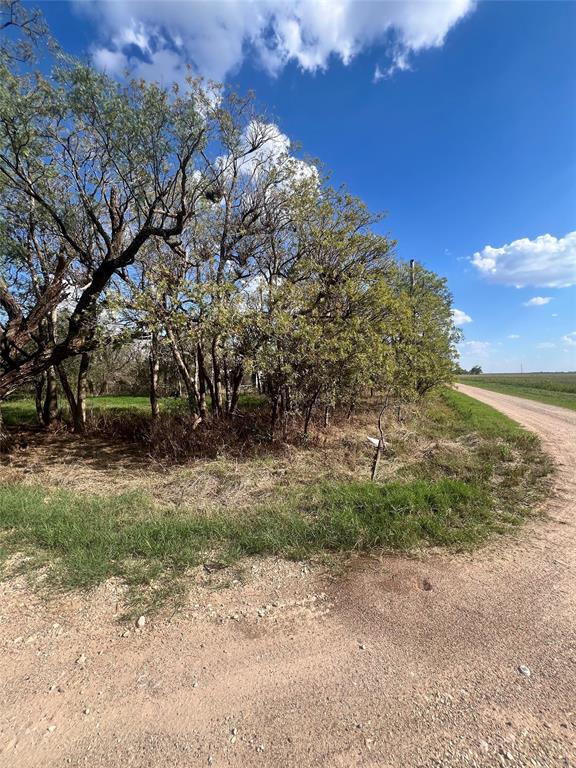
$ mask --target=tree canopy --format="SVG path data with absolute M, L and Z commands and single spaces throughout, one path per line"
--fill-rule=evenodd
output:
M 378 229 L 381 218 L 345 189 L 333 189 L 314 163 L 299 159 L 277 125 L 257 112 L 253 98 L 190 79 L 184 87 L 166 88 L 139 80 L 119 82 L 85 64 L 58 56 L 42 74 L 15 56 L 13 46 L 0 46 L 0 398 L 56 369 L 69 400 L 75 398 L 65 376 L 64 362 L 108 345 L 131 341 L 150 351 L 152 380 L 160 357 L 169 355 L 186 392 L 191 413 L 196 420 L 234 415 L 242 382 L 249 378 L 270 401 L 273 429 L 295 413 L 304 417 L 306 429 L 313 407 L 352 406 L 360 392 L 374 388 L 396 399 L 413 400 L 452 378 L 458 334 L 451 317 L 451 297 L 444 280 L 417 264 L 400 262 L 394 241 Z

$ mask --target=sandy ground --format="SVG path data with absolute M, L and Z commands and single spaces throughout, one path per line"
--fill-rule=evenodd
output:
M 414 766 L 576 766 L 576 557 L 575 514 L 576 412 L 464 386 L 460 389 L 497 407 L 539 434 L 559 465 L 554 493 L 546 507 L 547 517 L 524 528 L 517 540 L 506 539 L 470 557 L 431 553 L 419 558 L 392 557 L 356 561 L 340 576 L 319 568 L 267 560 L 249 564 L 243 579 L 224 572 L 210 576 L 199 572 L 182 608 L 170 615 L 150 616 L 141 630 L 118 621 L 122 587 L 109 583 L 90 595 L 64 595 L 46 602 L 18 580 L 0 585 L 0 765 L 12 768 L 80 765 L 107 768 L 218 766 L 404 768 Z

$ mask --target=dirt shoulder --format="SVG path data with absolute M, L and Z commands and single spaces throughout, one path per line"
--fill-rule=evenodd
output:
M 342 576 L 321 568 L 268 560 L 254 564 L 246 578 L 200 572 L 181 612 L 149 619 L 142 629 L 129 628 L 117 621 L 123 589 L 111 582 L 88 595 L 68 594 L 46 602 L 18 580 L 0 584 L 0 766 L 88 765 L 109 768 L 129 766 L 379 766 L 576 766 L 576 548 L 575 519 L 576 413 L 488 391 L 459 387 L 536 431 L 560 467 L 545 519 L 525 526 L 519 536 L 470 556 L 427 555 L 417 558 L 358 559 Z

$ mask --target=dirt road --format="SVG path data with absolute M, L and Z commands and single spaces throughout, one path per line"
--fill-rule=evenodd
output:
M 90 596 L 65 595 L 46 603 L 19 581 L 0 585 L 0 765 L 13 768 L 77 765 L 110 768 L 217 766 L 406 768 L 413 766 L 576 766 L 576 554 L 575 515 L 576 413 L 491 392 L 460 387 L 539 433 L 560 467 L 546 519 L 525 527 L 516 542 L 508 539 L 471 556 L 434 554 L 412 559 L 402 557 L 359 561 L 341 576 L 292 564 L 269 561 L 248 566 L 247 579 L 225 573 L 229 585 L 215 591 L 201 581 L 214 578 L 200 573 L 185 606 L 175 614 L 149 618 L 142 629 L 129 628 L 116 620 L 121 588 L 110 583 Z

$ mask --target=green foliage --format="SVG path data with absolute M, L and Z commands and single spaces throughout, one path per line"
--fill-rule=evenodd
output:
M 0 362 L 0 397 L 77 354 L 100 346 L 111 350 L 132 338 L 152 339 L 165 371 L 168 357 L 186 390 L 190 411 L 205 420 L 210 400 L 214 417 L 234 414 L 243 377 L 251 374 L 284 426 L 291 415 L 309 417 L 314 407 L 350 406 L 364 389 L 378 389 L 399 401 L 414 400 L 452 379 L 458 336 L 450 313 L 451 299 L 444 280 L 418 265 L 413 270 L 398 260 L 393 239 L 374 231 L 381 218 L 344 189 L 333 190 L 314 165 L 298 159 L 277 127 L 256 115 L 252 98 L 190 80 L 184 87 L 166 88 L 136 79 L 121 83 L 83 63 L 60 56 L 36 72 L 0 58 L 0 342 L 9 349 Z M 98 353 L 114 369 L 113 354 Z

